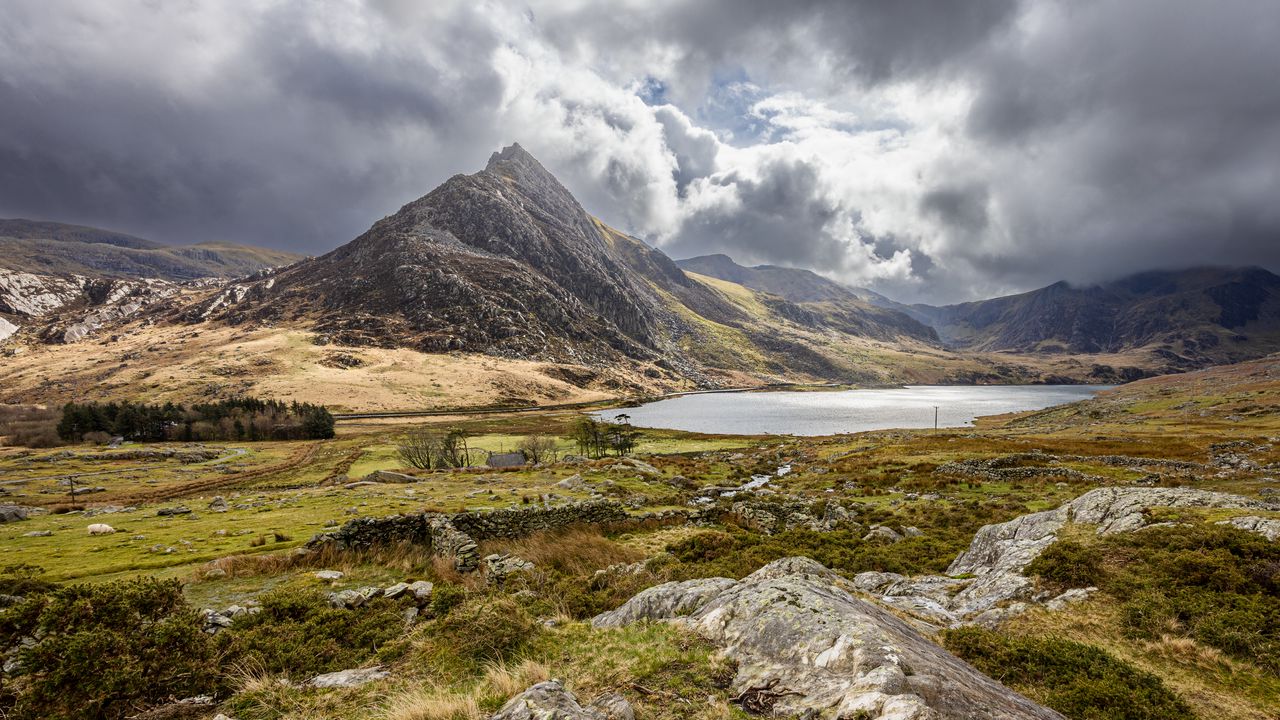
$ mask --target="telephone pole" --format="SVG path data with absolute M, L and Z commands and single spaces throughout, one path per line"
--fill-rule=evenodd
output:
M 936 432 L 939 428 L 938 414 L 939 412 L 939 406 L 934 406 L 935 414 L 935 420 L 934 429 Z

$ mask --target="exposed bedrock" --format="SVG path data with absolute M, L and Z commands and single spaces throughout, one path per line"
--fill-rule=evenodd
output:
M 643 620 L 667 620 L 682 624 L 718 645 L 739 667 L 731 688 L 742 707 L 768 715 L 836 719 L 868 718 L 884 720 L 1062 718 L 1058 713 L 1028 700 L 975 670 L 881 607 L 855 597 L 853 584 L 811 559 L 796 557 L 772 562 L 742 580 L 715 579 L 663 584 L 643 591 L 616 610 L 599 615 L 592 622 L 598 628 L 616 627 Z

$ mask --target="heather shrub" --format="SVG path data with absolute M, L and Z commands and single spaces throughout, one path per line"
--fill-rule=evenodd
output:
M 1194 717 L 1189 707 L 1156 676 L 1141 670 L 1097 647 L 1060 638 L 1011 637 L 992 630 L 971 626 L 948 631 L 944 634 L 944 646 L 985 673 L 1075 720 L 1159 720 Z

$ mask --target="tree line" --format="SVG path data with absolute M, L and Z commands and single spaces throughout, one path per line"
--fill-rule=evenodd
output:
M 334 437 L 334 418 L 324 406 L 314 404 L 243 397 L 187 406 L 173 403 L 155 404 L 128 402 L 90 403 L 66 403 L 56 430 L 60 437 L 70 442 L 117 436 L 140 441 L 239 441 L 325 439 Z

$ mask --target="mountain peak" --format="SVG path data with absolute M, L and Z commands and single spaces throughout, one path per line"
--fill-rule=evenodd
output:
M 485 169 L 486 171 L 502 174 L 515 174 L 536 173 L 550 175 L 548 171 L 526 150 L 517 142 L 512 144 L 491 155 Z

